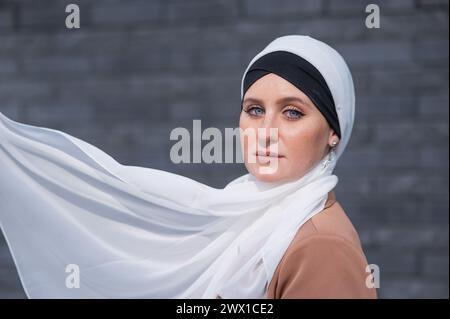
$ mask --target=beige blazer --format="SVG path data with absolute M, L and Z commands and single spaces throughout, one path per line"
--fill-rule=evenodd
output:
M 281 259 L 267 288 L 266 297 L 270 299 L 303 298 L 377 298 L 376 288 L 367 288 L 366 279 L 369 274 L 366 270 L 367 261 L 362 249 L 359 237 L 354 227 L 341 206 L 335 199 L 335 195 L 332 190 L 328 195 L 324 210 L 314 216 L 301 226 Z

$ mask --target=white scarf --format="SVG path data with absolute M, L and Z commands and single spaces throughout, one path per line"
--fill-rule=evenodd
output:
M 341 56 L 329 46 L 308 36 L 291 35 L 278 38 L 272 42 L 250 62 L 249 66 L 259 57 L 272 51 L 283 50 L 299 55 L 315 66 L 322 74 L 330 89 L 336 105 L 342 136 L 334 158 L 325 158 L 300 179 L 287 183 L 264 183 L 247 174 L 232 181 L 223 189 L 216 189 L 182 176 L 160 170 L 122 165 L 100 150 L 81 140 L 59 131 L 17 123 L 0 114 L 0 224 L 6 238 L 26 294 L 31 298 L 215 298 L 218 294 L 223 298 L 263 298 L 278 263 L 300 226 L 323 209 L 329 191 L 333 190 L 338 180 L 332 172 L 350 137 L 354 118 L 354 90 L 351 74 Z

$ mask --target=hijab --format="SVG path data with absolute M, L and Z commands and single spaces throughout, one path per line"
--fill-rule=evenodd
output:
M 300 179 L 284 183 L 268 183 L 257 180 L 252 174 L 246 174 L 231 181 L 223 188 L 214 188 L 183 176 L 156 169 L 122 165 L 100 149 L 86 142 L 61 131 L 18 123 L 0 113 L 0 223 L 24 289 L 29 298 L 215 298 L 218 294 L 223 298 L 265 298 L 266 289 L 281 258 L 298 229 L 311 217 L 323 210 L 328 193 L 336 186 L 338 179 L 333 170 L 350 137 L 354 118 L 354 89 L 350 72 L 341 56 L 329 46 L 308 36 L 290 35 L 275 39 L 252 59 L 243 75 L 241 85 L 241 99 L 244 95 L 246 74 L 255 61 L 271 52 L 283 51 L 300 57 L 312 65 L 323 78 L 331 94 L 339 125 L 341 137 L 334 156 L 327 155 Z
M 325 118 L 338 137 L 341 138 L 339 121 L 331 92 L 323 77 L 317 69 L 310 62 L 295 54 L 284 51 L 273 51 L 259 58 L 251 66 L 245 73 L 243 95 L 250 88 L 252 84 L 265 75 L 271 73 L 277 74 L 295 86 L 310 98 L 310 99 Z

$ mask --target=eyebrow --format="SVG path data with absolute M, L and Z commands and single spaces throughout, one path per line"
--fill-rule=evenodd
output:
M 293 102 L 297 102 L 307 107 L 309 107 L 309 104 L 303 99 L 299 97 L 292 96 L 288 96 L 286 97 L 281 98 L 275 103 L 279 104 L 283 104 Z M 246 103 L 252 103 L 263 104 L 263 101 L 257 98 L 249 97 L 244 99 L 243 104 Z

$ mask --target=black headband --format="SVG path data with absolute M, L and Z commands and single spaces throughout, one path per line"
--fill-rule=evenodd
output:
M 258 59 L 252 65 L 247 72 L 244 79 L 244 87 L 242 95 L 243 97 L 250 86 L 260 78 L 269 73 L 274 73 L 290 82 L 308 96 L 325 118 L 338 137 L 341 138 L 339 122 L 333 98 L 330 90 L 325 80 L 319 71 L 309 62 L 297 55 L 286 51 L 276 51 L 267 54 Z

